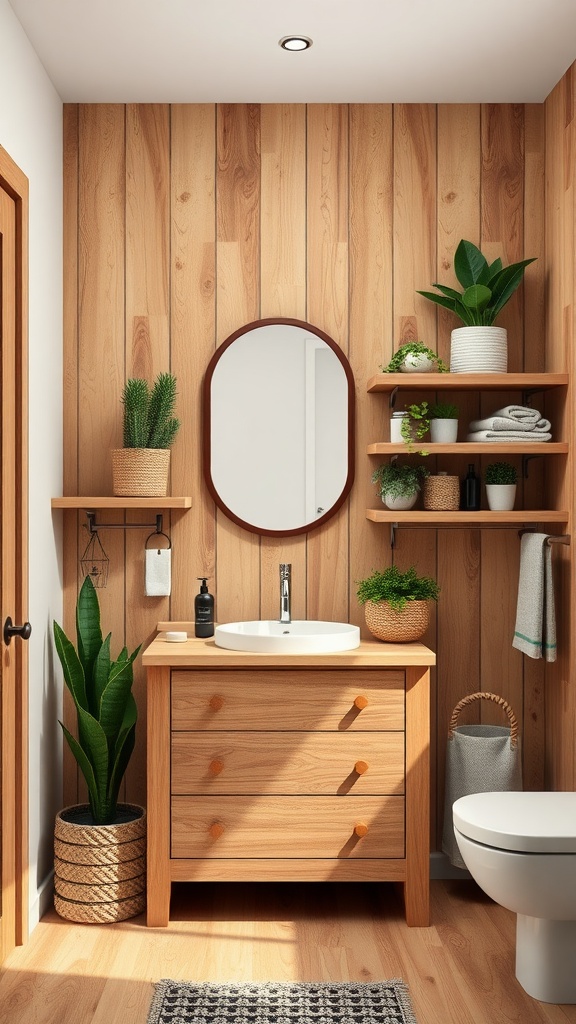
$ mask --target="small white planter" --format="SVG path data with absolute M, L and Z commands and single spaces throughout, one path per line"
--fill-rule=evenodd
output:
M 457 441 L 458 425 L 458 418 L 432 418 L 430 422 L 430 429 L 431 441 L 434 443 L 453 443 Z
M 398 511 L 411 509 L 415 505 L 418 495 L 418 491 L 415 491 L 412 496 L 393 497 L 386 493 L 382 495 L 382 501 L 389 509 Z
M 390 441 L 393 443 L 402 443 L 403 441 L 401 430 L 403 420 L 408 416 L 408 412 L 398 412 L 393 414 L 390 420 Z
M 486 484 L 486 492 L 489 509 L 493 511 L 508 511 L 514 508 L 517 484 Z
M 434 367 L 434 362 L 429 356 L 422 354 L 414 354 L 410 353 L 405 358 L 401 366 L 401 372 L 431 372 Z
M 450 372 L 457 373 L 505 373 L 507 369 L 507 329 L 493 326 L 482 327 L 478 326 L 466 326 L 452 330 L 451 336 Z

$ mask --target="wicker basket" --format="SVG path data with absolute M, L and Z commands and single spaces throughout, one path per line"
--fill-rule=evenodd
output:
M 375 602 L 367 601 L 365 605 L 365 616 L 367 627 L 375 638 L 388 642 L 408 642 L 417 640 L 425 633 L 429 623 L 429 603 L 424 600 L 407 601 L 403 611 L 393 610 L 386 601 Z
M 459 509 L 460 501 L 460 484 L 459 477 L 445 474 L 439 474 L 426 477 L 423 484 L 423 503 L 424 509 L 434 511 L 450 511 Z
M 152 449 L 125 448 L 112 451 L 113 495 L 118 496 L 165 496 L 167 492 L 170 461 L 170 449 Z
M 55 853 L 55 908 L 60 916 L 68 920 L 83 923 L 101 923 L 125 920 L 139 914 L 145 909 L 146 897 L 146 812 L 138 805 L 122 804 L 118 809 L 132 818 L 117 824 L 99 826 L 85 823 L 89 820 L 89 805 L 79 805 L 66 808 L 56 816 L 54 845 Z

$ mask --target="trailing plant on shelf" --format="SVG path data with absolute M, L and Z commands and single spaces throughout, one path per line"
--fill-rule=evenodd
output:
M 166 371 L 158 375 L 151 389 L 147 381 L 141 378 L 131 378 L 127 380 L 122 393 L 122 402 L 124 407 L 123 430 L 123 448 L 166 449 L 171 447 L 180 426 L 180 421 L 173 415 L 176 398 L 176 377 Z
M 503 267 L 500 257 L 490 264 L 476 245 L 469 241 L 462 239 L 457 247 L 454 258 L 454 270 L 457 279 L 462 288 L 462 292 L 438 283 L 432 283 L 440 294 L 418 290 L 418 293 L 433 302 L 452 311 L 467 326 L 491 326 L 522 281 L 526 267 L 537 258 L 531 258 Z
M 438 600 L 440 588 L 435 580 L 429 577 L 418 575 L 413 565 L 403 573 L 394 565 L 380 571 L 374 571 L 369 577 L 357 582 L 357 596 L 359 603 L 364 604 L 369 601 L 375 603 L 386 601 L 394 611 L 402 611 L 410 601 Z
M 485 483 L 488 485 L 512 485 L 517 483 L 517 469 L 511 464 L 503 461 L 499 461 L 487 465 L 485 471 Z
M 416 451 L 416 446 L 414 442 L 419 442 L 425 437 L 430 428 L 429 405 L 426 400 L 421 403 L 414 403 L 404 407 L 407 415 L 402 418 L 401 423 L 401 435 L 407 447 L 408 452 L 412 453 Z M 419 449 L 417 453 L 424 456 L 429 453 L 424 449 Z
M 448 368 L 436 353 L 421 342 L 409 342 L 402 345 L 394 354 L 387 366 L 381 366 L 381 372 L 388 373 L 408 372 L 413 368 L 418 368 L 418 364 L 423 362 L 426 366 L 425 373 L 435 369 L 438 372 L 448 372 Z
M 384 501 L 385 494 L 391 498 L 409 498 L 419 492 L 421 488 L 421 480 L 429 475 L 429 470 L 421 464 L 417 466 L 400 464 L 396 461 L 383 464 L 375 470 L 372 476 L 372 482 L 377 484 L 379 494 Z
M 76 648 L 56 621 L 53 626 L 55 645 L 62 668 L 66 685 L 72 696 L 76 709 L 78 738 L 74 737 L 64 724 L 60 722 L 65 737 L 86 782 L 93 825 L 107 825 L 113 823 L 117 816 L 119 789 L 134 748 L 137 707 L 132 693 L 133 663 L 140 650 L 140 645 L 130 655 L 125 647 L 113 662 L 110 652 L 111 633 L 104 640 L 101 633 L 99 602 L 91 577 L 86 576 L 78 597 L 76 612 Z

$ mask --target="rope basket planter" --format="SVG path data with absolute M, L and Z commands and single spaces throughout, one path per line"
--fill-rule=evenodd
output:
M 112 451 L 112 462 L 113 492 L 114 496 L 165 496 L 167 493 L 170 462 L 170 449 L 121 448 Z
M 104 923 L 124 920 L 139 914 L 145 909 L 146 897 L 146 812 L 141 806 L 128 804 L 119 805 L 119 812 L 130 819 L 109 825 L 90 825 L 85 823 L 90 813 L 89 805 L 84 804 L 66 808 L 57 814 L 55 824 L 55 891 L 54 904 L 59 915 L 71 921 L 83 923 Z
M 458 510 L 460 502 L 460 482 L 458 476 L 441 474 L 425 478 L 423 485 L 423 505 L 425 510 L 439 511 Z
M 423 600 L 408 601 L 402 611 L 397 611 L 391 608 L 387 601 L 375 602 L 368 600 L 365 605 L 365 619 L 367 627 L 376 638 L 386 642 L 408 642 L 418 640 L 426 631 L 429 624 L 429 603 Z

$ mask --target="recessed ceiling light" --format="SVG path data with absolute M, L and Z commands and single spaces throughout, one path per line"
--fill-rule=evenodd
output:
M 312 44 L 312 39 L 302 35 L 296 35 L 282 37 L 279 41 L 279 45 L 286 50 L 295 51 L 307 50 Z

